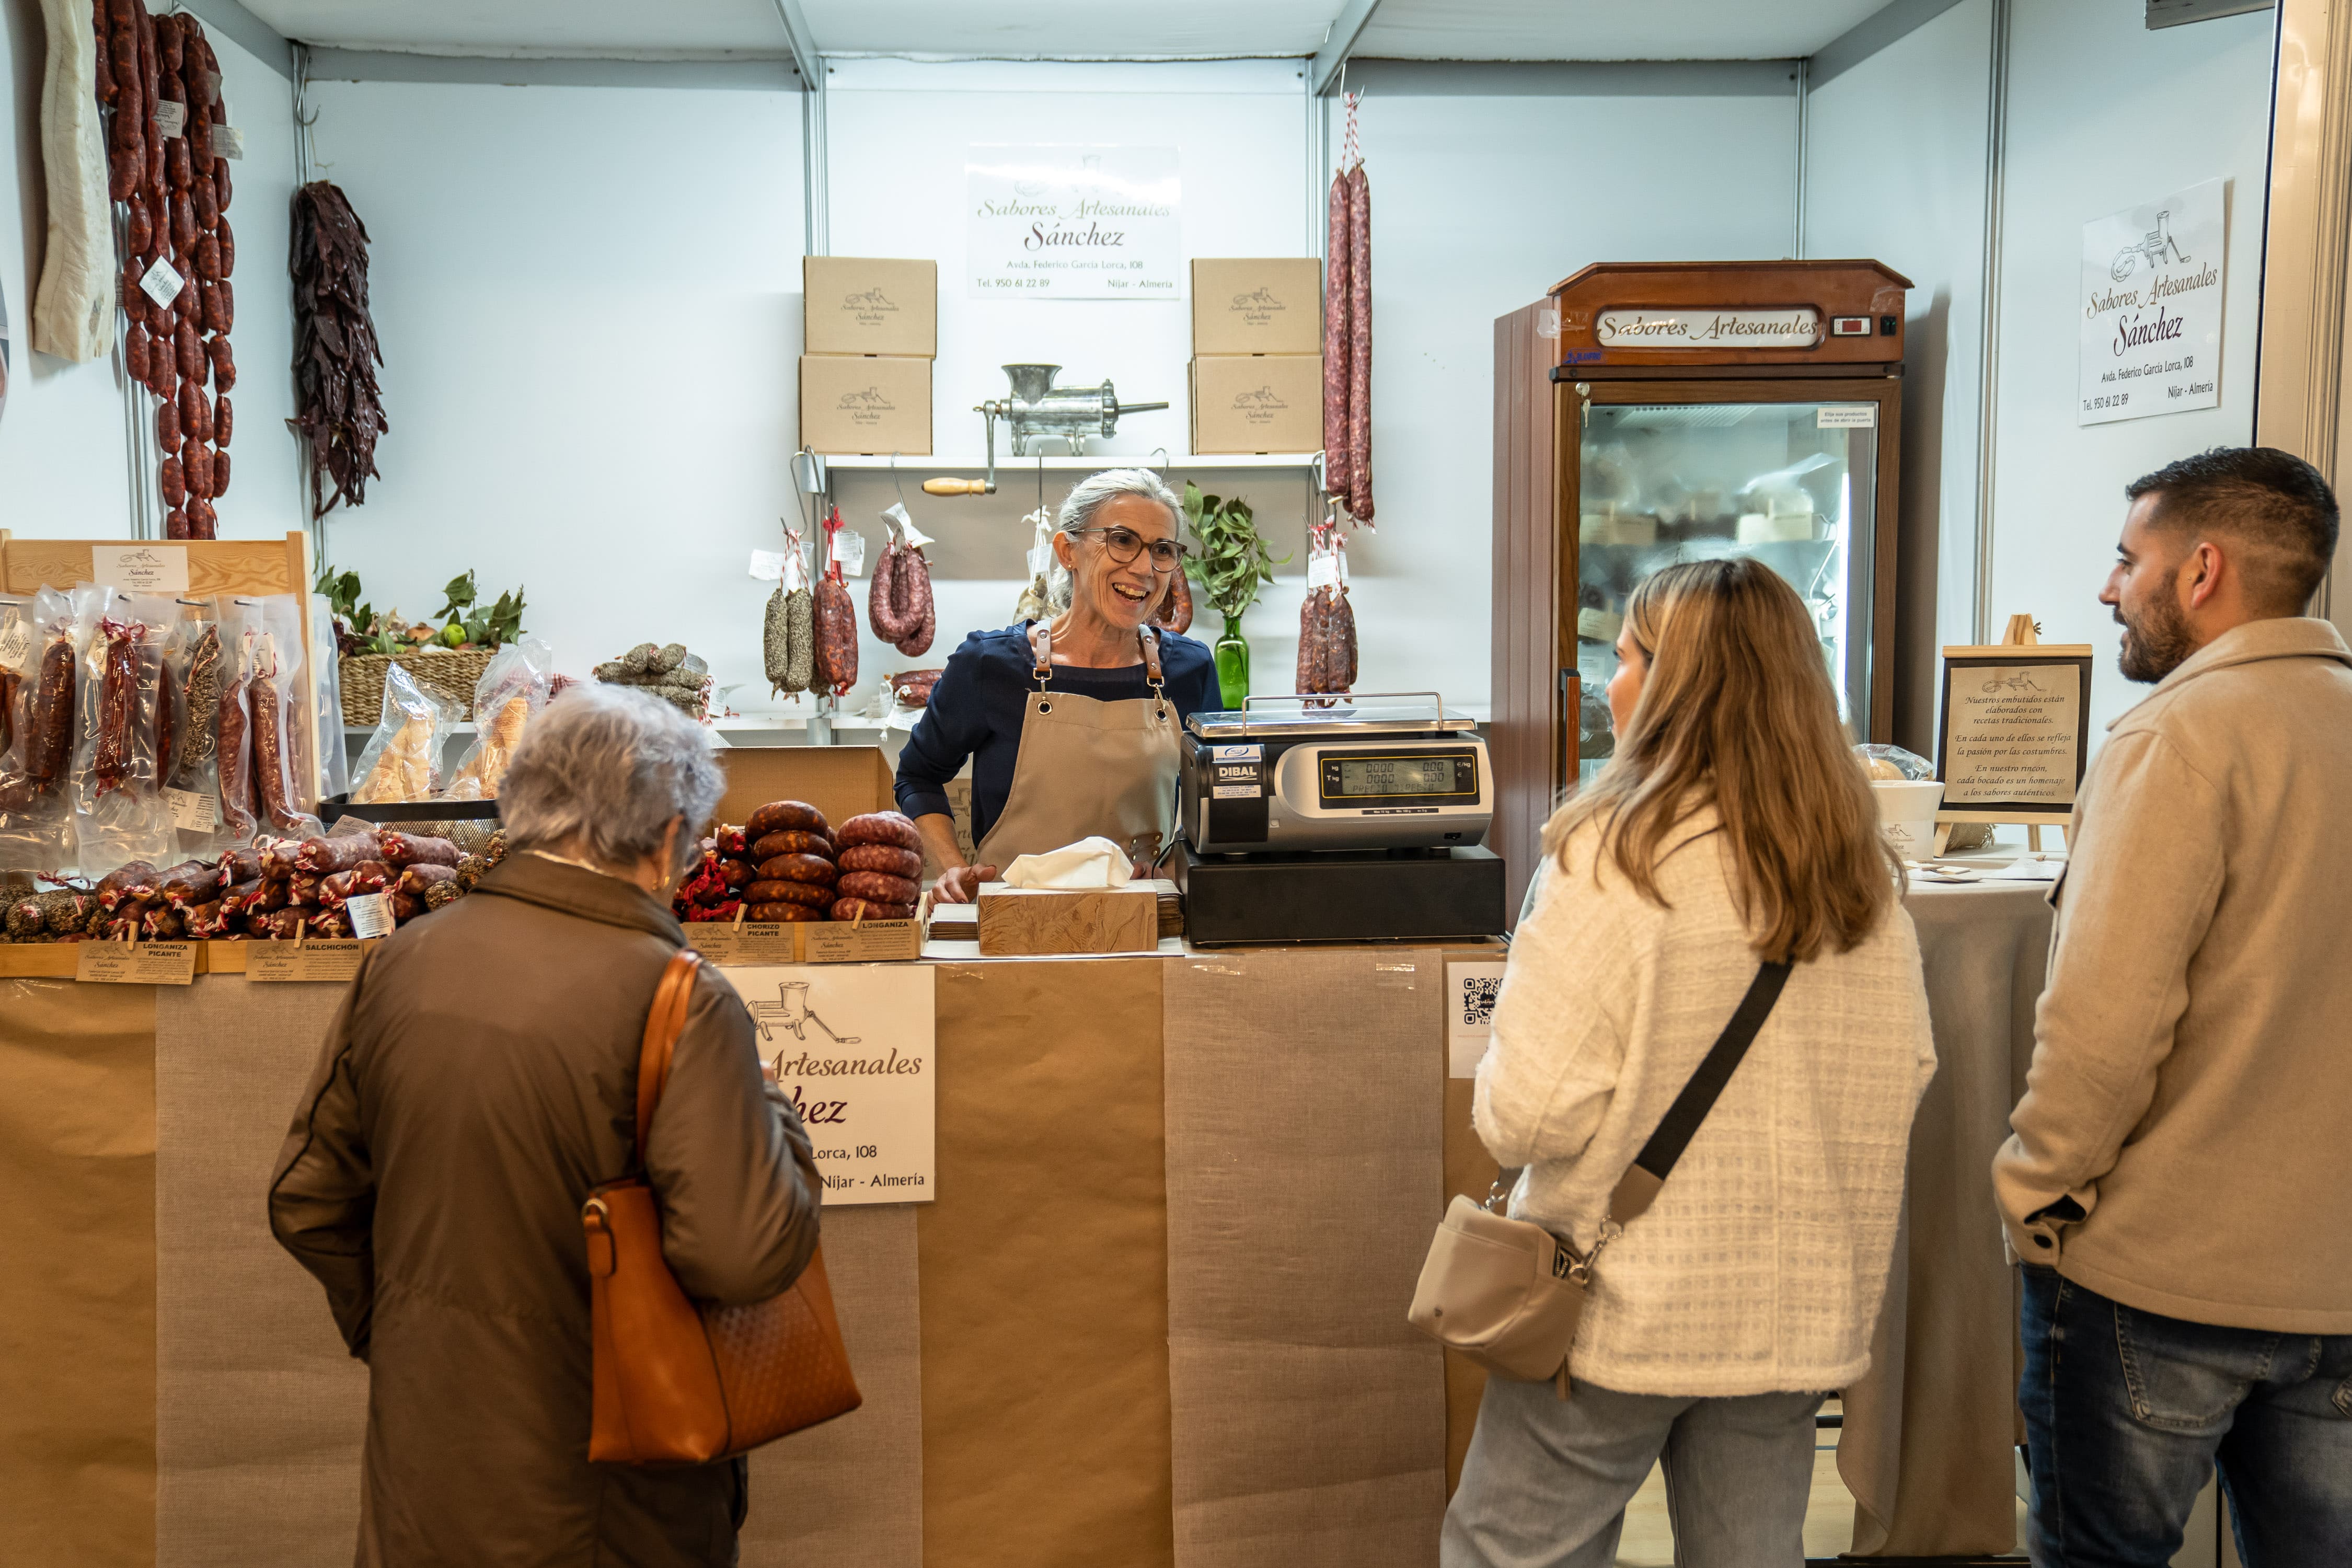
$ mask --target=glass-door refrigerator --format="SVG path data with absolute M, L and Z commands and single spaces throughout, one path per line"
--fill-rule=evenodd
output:
M 1874 260 L 1593 265 L 1560 283 L 1547 299 L 1498 321 L 1493 749 L 1501 796 L 1494 844 L 1521 889 L 1533 864 L 1535 834 L 1561 793 L 1600 771 L 1612 752 L 1605 693 L 1628 596 L 1643 577 L 1673 562 L 1733 556 L 1759 559 L 1790 582 L 1808 606 L 1845 719 L 1856 740 L 1888 738 L 1892 718 L 1895 511 L 1906 279 Z

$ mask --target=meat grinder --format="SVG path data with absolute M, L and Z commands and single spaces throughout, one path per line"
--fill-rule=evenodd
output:
M 933 495 L 995 493 L 996 425 L 1001 418 L 1010 426 L 1013 456 L 1030 456 L 1030 442 L 1048 438 L 1063 438 L 1073 455 L 1082 454 L 1089 436 L 1112 437 L 1123 414 L 1168 409 L 1167 402 L 1120 404 L 1110 380 L 1093 387 L 1056 386 L 1052 384 L 1061 366 L 1048 363 L 1013 363 L 1002 366 L 1010 380 L 1013 396 L 974 405 L 983 417 L 986 435 L 987 477 L 984 481 L 940 478 L 925 481 L 924 489 Z

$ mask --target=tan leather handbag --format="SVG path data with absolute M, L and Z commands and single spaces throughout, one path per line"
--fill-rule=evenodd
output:
M 1569 1396 L 1568 1360 L 1594 1267 L 1608 1245 L 1647 1208 L 1769 1016 L 1791 969 L 1786 963 L 1765 963 L 1734 1015 L 1612 1193 L 1592 1247 L 1581 1254 L 1538 1225 L 1490 1211 L 1506 1194 L 1498 1180 L 1484 1206 L 1461 1194 L 1453 1198 L 1425 1260 L 1408 1314 L 1413 1326 L 1496 1375 L 1525 1381 L 1555 1380 L 1560 1398 Z
M 642 1172 L 643 1152 L 687 1014 L 699 962 L 693 951 L 680 951 L 661 978 L 645 1031 L 639 1068 L 635 1124 L 638 1173 L 594 1188 L 582 1210 L 592 1279 L 593 1415 L 589 1457 L 593 1461 L 647 1465 L 701 1463 L 730 1457 L 856 1409 L 862 1401 L 848 1363 L 820 1251 L 785 1292 L 760 1303 L 732 1307 L 688 1299 L 664 1261 L 657 1200 Z

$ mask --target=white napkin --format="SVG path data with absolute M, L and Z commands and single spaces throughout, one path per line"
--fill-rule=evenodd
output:
M 1017 857 L 1003 874 L 1003 882 L 1013 889 L 1077 890 L 1110 889 L 1126 886 L 1132 879 L 1133 868 L 1126 854 L 1111 841 L 1098 837 L 1092 837 L 1052 851 Z

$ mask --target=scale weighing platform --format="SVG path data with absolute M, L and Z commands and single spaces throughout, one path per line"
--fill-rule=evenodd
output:
M 1182 839 L 1174 870 L 1186 897 L 1186 938 L 1198 945 L 1486 938 L 1505 931 L 1504 862 L 1480 845 L 1492 820 L 1495 785 L 1485 743 L 1467 717 L 1447 714 L 1435 692 L 1316 700 L 1296 697 L 1247 699 L 1243 711 L 1193 714 L 1181 742 L 1179 820 Z M 1372 698 L 1431 698 L 1432 706 L 1368 709 L 1360 704 Z M 1258 702 L 1290 706 L 1269 713 Z

